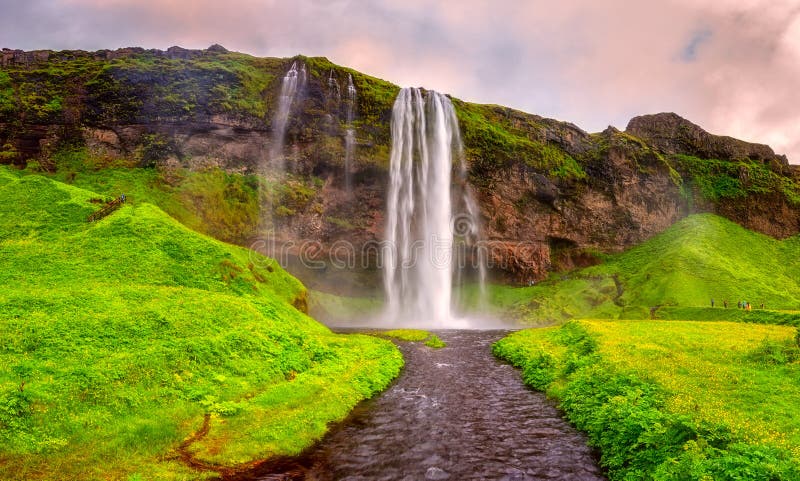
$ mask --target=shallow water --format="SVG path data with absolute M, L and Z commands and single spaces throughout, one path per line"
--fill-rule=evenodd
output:
M 505 335 L 504 331 L 437 331 L 438 335 L 448 344 L 446 348 L 434 350 L 417 343 L 400 343 L 406 362 L 406 367 L 398 380 L 384 393 L 359 405 L 349 418 L 331 431 L 322 441 L 299 458 L 286 459 L 265 465 L 236 479 L 268 480 L 295 479 L 322 480 L 567 480 L 604 480 L 594 454 L 586 445 L 586 439 L 562 419 L 553 404 L 542 395 L 525 387 L 517 370 L 496 360 L 491 353 L 491 343 Z

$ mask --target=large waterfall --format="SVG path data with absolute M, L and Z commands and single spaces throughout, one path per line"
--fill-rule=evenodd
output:
M 278 101 L 278 108 L 273 119 L 272 130 L 273 137 L 270 152 L 270 161 L 280 176 L 285 171 L 284 148 L 284 141 L 289 118 L 294 101 L 297 96 L 298 92 L 302 92 L 306 82 L 306 67 L 302 64 L 298 67 L 297 62 L 293 62 L 291 67 L 282 80 L 281 90 Z
M 478 283 L 482 285 L 486 277 L 481 255 L 458 256 L 456 247 L 473 247 L 479 231 L 477 207 L 467 183 L 458 123 L 453 106 L 447 96 L 431 91 L 424 94 L 418 89 L 406 88 L 401 90 L 394 104 L 392 115 L 392 146 L 390 160 L 390 185 L 387 199 L 386 244 L 384 251 L 384 281 L 388 319 L 395 324 L 442 327 L 455 325 L 458 317 L 453 310 L 453 281 L 461 278 L 462 270 L 469 267 L 456 260 L 465 258 L 478 259 Z M 458 173 L 455 184 L 453 178 L 454 163 Z

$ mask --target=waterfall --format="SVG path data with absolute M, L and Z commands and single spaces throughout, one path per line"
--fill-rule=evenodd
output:
M 357 92 L 353 82 L 352 75 L 348 74 L 347 96 L 346 103 L 346 114 L 345 118 L 347 126 L 345 137 L 345 163 L 344 167 L 345 173 L 345 189 L 348 195 L 352 194 L 352 166 L 355 150 L 355 132 L 352 124 L 354 119 L 357 96 Z
M 353 80 L 352 75 L 348 74 L 347 96 L 346 115 L 346 120 L 349 125 L 354 119 L 354 110 L 356 103 L 357 96 L 357 92 Z
M 331 69 L 329 74 L 328 83 L 328 87 L 330 92 L 335 99 L 337 104 L 341 101 L 340 87 L 338 81 L 334 75 L 334 71 L 335 70 Z
M 282 81 L 280 94 L 278 100 L 278 108 L 273 119 L 272 130 L 273 137 L 270 152 L 270 161 L 277 172 L 279 176 L 285 172 L 284 147 L 285 136 L 292 107 L 297 96 L 298 92 L 302 92 L 306 82 L 306 68 L 302 63 L 298 69 L 297 62 L 293 62 L 289 70 L 284 77 Z
M 401 90 L 394 104 L 391 125 L 392 143 L 390 159 L 390 184 L 387 198 L 386 243 L 383 253 L 384 285 L 386 297 L 386 314 L 390 322 L 441 327 L 453 325 L 457 319 L 453 304 L 453 284 L 461 281 L 464 264 L 457 262 L 456 241 L 474 247 L 479 235 L 478 209 L 468 185 L 457 118 L 450 100 L 444 95 L 431 91 L 425 95 L 418 89 L 405 88 Z M 482 285 L 485 280 L 485 268 L 481 264 L 477 281 Z M 458 167 L 457 183 L 453 185 L 452 173 L 454 164 Z

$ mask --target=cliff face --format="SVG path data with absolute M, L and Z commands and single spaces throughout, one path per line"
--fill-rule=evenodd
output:
M 626 129 L 627 132 L 644 140 L 654 147 L 667 154 L 681 154 L 692 155 L 702 158 L 710 158 L 740 160 L 747 159 L 767 163 L 778 169 L 785 168 L 788 164 L 787 157 L 776 155 L 768 145 L 750 143 L 730 137 L 713 135 L 705 131 L 700 127 L 674 113 L 662 113 L 660 114 L 639 116 L 631 119 Z
M 324 256 L 344 240 L 356 247 L 357 284 L 374 284 L 375 253 L 358 247 L 383 239 L 383 216 L 390 141 L 389 120 L 397 86 L 332 64 L 323 58 L 260 59 L 214 47 L 206 50 L 187 50 L 175 47 L 165 51 L 134 49 L 93 52 L 27 52 L 3 50 L 0 59 L 0 161 L 22 166 L 34 161 L 40 170 L 52 172 L 62 168 L 57 160 L 62 151 L 81 148 L 96 170 L 110 165 L 152 169 L 166 182 L 175 182 L 179 172 L 219 169 L 238 175 L 264 175 L 273 139 L 273 120 L 282 77 L 294 60 L 305 65 L 309 75 L 289 118 L 285 146 L 289 180 L 262 188 L 261 194 L 236 200 L 270 206 L 266 216 L 276 220 L 278 239 L 292 244 L 285 256 L 312 288 L 322 279 L 339 288 L 356 276 L 329 268 L 304 277 L 301 257 Z M 592 135 L 573 125 L 500 107 L 470 104 L 454 99 L 462 130 L 471 183 L 477 193 L 495 276 L 519 282 L 542 278 L 550 271 L 594 263 L 596 252 L 619 251 L 647 239 L 691 212 L 712 211 L 747 227 L 780 238 L 800 232 L 800 190 L 797 170 L 766 146 L 712 135 L 672 113 L 633 118 L 625 132 L 611 128 Z M 353 195 L 344 190 L 345 105 L 341 96 L 349 73 L 358 92 L 354 128 L 357 147 L 352 169 Z M 208 229 L 223 239 L 247 245 L 259 237 L 258 221 L 225 235 Z M 215 220 L 213 209 L 190 195 L 183 200 L 211 225 Z

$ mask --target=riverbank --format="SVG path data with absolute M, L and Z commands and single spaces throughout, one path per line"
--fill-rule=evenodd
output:
M 612 479 L 760 479 L 793 480 L 800 478 L 800 418 L 795 408 L 800 402 L 800 386 L 796 381 L 800 375 L 800 354 L 793 327 L 720 322 L 658 321 L 574 321 L 558 327 L 515 332 L 494 345 L 494 354 L 520 368 L 525 383 L 557 400 L 569 421 L 587 434 L 591 445 L 601 450 L 601 463 Z
M 586 446 L 586 438 L 564 421 L 555 405 L 543 395 L 528 390 L 512 367 L 493 358 L 490 346 L 509 331 L 478 331 L 432 330 L 447 346 L 433 349 L 420 341 L 399 341 L 406 363 L 402 374 L 386 391 L 359 405 L 345 421 L 335 427 L 316 445 L 300 457 L 267 466 L 231 479 L 246 481 L 278 479 L 310 479 L 321 481 L 345 479 L 486 480 L 537 480 L 541 479 L 599 481 L 604 480 L 594 452 Z

